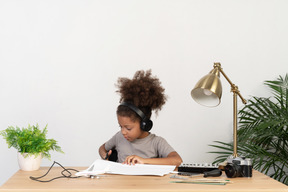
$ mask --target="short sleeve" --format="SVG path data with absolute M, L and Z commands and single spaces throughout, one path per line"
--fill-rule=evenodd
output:
M 171 152 L 175 151 L 168 143 L 165 139 L 161 137 L 157 137 L 157 144 L 158 156 L 161 158 L 167 157 Z
M 105 143 L 105 147 L 106 151 L 108 151 L 116 147 L 117 139 L 117 137 L 119 133 L 118 131 L 112 138 Z

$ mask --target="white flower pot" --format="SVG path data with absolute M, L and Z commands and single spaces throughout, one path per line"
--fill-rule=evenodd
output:
M 42 156 L 40 153 L 36 158 L 35 155 L 31 155 L 27 153 L 20 154 L 22 153 L 18 152 L 17 157 L 18 155 L 18 163 L 21 170 L 26 171 L 34 171 L 39 169 L 40 167 L 41 162 L 42 158 Z

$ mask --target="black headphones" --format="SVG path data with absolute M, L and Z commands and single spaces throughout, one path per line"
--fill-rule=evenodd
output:
M 149 120 L 146 116 L 139 108 L 134 105 L 130 103 L 124 102 L 123 102 L 119 105 L 124 106 L 126 106 L 130 108 L 132 110 L 141 118 L 140 127 L 142 130 L 147 132 L 150 131 L 153 125 L 153 123 L 150 119 Z

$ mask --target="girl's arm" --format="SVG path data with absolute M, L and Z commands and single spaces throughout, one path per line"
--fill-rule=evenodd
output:
M 163 158 L 143 158 L 136 155 L 133 155 L 126 157 L 125 162 L 124 160 L 123 164 L 133 164 L 133 165 L 138 163 L 139 164 L 145 164 L 170 165 L 174 165 L 177 167 L 181 165 L 182 161 L 182 159 L 179 154 L 175 151 L 174 151 L 170 153 L 169 154 L 167 157 Z
M 99 147 L 99 154 L 101 158 L 107 160 L 105 159 L 109 159 L 107 158 L 111 155 L 112 151 L 113 150 L 109 150 L 108 155 L 107 156 L 107 152 L 105 148 L 105 143 Z

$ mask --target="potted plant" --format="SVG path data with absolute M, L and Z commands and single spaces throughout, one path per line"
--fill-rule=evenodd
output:
M 247 105 L 242 108 L 239 112 L 239 128 L 237 136 L 238 136 L 238 150 L 241 155 L 251 158 L 253 161 L 253 168 L 260 171 L 281 182 L 288 185 L 288 75 L 287 73 L 285 77 L 278 76 L 280 77 L 274 81 L 265 81 L 265 84 L 272 90 L 273 96 L 268 98 L 260 97 L 253 97 L 249 100 Z M 210 152 L 219 154 L 215 162 L 223 162 L 233 150 L 233 144 L 220 141 L 216 141 L 215 145 L 209 145 L 221 150 L 219 151 Z
M 61 147 L 57 145 L 57 141 L 53 139 L 46 139 L 47 130 L 47 126 L 41 131 L 38 124 L 36 126 L 32 125 L 32 126 L 28 125 L 28 127 L 20 129 L 19 127 L 14 128 L 13 126 L 9 126 L 6 130 L 0 131 L 0 135 L 2 135 L 8 145 L 8 148 L 14 147 L 18 152 L 18 162 L 21 170 L 27 171 L 31 171 L 39 169 L 41 163 L 42 157 L 50 159 L 51 157 L 49 151 L 54 150 L 63 153 Z

